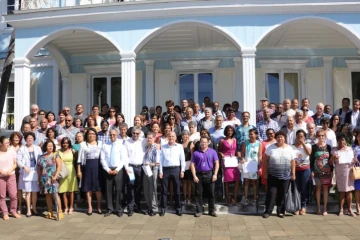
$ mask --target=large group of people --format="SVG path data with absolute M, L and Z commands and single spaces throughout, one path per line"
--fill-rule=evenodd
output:
M 268 98 L 262 98 L 255 117 L 246 111 L 240 112 L 238 101 L 224 105 L 221 111 L 219 103 L 205 96 L 202 106 L 191 99 L 183 99 L 180 106 L 175 106 L 174 101 L 168 100 L 165 104 L 167 109 L 163 112 L 162 107 L 143 107 L 141 113 L 130 120 L 125 118 L 117 106 L 111 107 L 107 104 L 93 106 L 91 115 L 85 115 L 83 104 L 77 104 L 72 115 L 70 107 L 64 107 L 57 115 L 50 111 L 39 110 L 37 105 L 32 105 L 30 115 L 24 117 L 21 130 L 12 133 L 9 138 L 0 136 L 0 209 L 4 220 L 9 220 L 9 215 L 20 219 L 23 197 L 26 203 L 26 217 L 39 214 L 37 210 L 38 193 L 44 194 L 48 208 L 47 218 L 61 220 L 65 215 L 74 213 L 75 193 L 79 193 L 80 198 L 86 198 L 88 205 L 87 215 L 93 215 L 92 199 L 95 194 L 97 203 L 95 212 L 99 214 L 123 216 L 123 205 L 127 206 L 127 215 L 131 216 L 136 213 L 165 216 L 168 199 L 174 202 L 177 215 L 182 216 L 182 204 L 190 204 L 194 201 L 196 208 L 195 218 L 203 214 L 203 196 L 208 199 L 209 215 L 216 217 L 215 206 L 215 181 L 224 183 L 225 196 L 227 205 L 257 205 L 258 185 L 265 186 L 266 196 L 264 218 L 269 218 L 276 204 L 278 217 L 283 218 L 285 213 L 284 199 L 291 181 L 295 181 L 301 196 L 301 209 L 292 214 L 301 215 L 306 214 L 310 186 L 315 185 L 318 214 L 327 215 L 327 203 L 329 187 L 336 184 L 339 195 L 339 215 L 348 214 L 355 217 L 360 214 L 360 180 L 350 179 L 350 169 L 360 158 L 360 141 L 359 118 L 360 100 L 355 99 L 351 110 L 349 98 L 342 99 L 342 107 L 331 114 L 331 106 L 318 103 L 315 110 L 311 110 L 309 99 L 303 99 L 300 107 L 297 99 L 286 99 L 281 103 L 269 103 Z M 353 190 L 355 191 L 356 213 L 351 208 Z M 241 202 L 238 198 L 241 182 L 244 186 L 244 193 Z M 142 189 L 145 198 L 146 209 L 140 203 Z M 10 212 L 5 202 L 7 192 L 10 199 Z M 249 185 L 252 185 L 253 197 L 249 202 Z M 158 183 L 161 183 L 161 199 L 157 195 Z M 102 210 L 102 197 L 106 199 L 106 211 Z M 256 125 L 251 124 L 250 118 L 256 118 Z M 323 207 L 319 204 L 323 193 Z M 348 211 L 343 211 L 346 200 Z M 235 189 L 230 193 L 231 183 Z

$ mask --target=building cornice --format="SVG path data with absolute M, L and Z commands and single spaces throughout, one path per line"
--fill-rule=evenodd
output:
M 343 2 L 328 1 L 312 3 L 304 0 L 290 1 L 262 1 L 258 0 L 250 1 L 219 0 L 207 1 L 201 0 L 191 1 L 181 0 L 183 1 L 163 1 L 107 3 L 108 4 L 87 5 L 68 7 L 17 11 L 11 15 L 5 15 L 6 22 L 16 28 L 24 28 L 78 23 L 112 21 L 116 21 L 178 17 L 219 16 L 240 15 L 283 14 L 310 14 L 333 13 L 360 13 L 360 2 L 353 1 Z

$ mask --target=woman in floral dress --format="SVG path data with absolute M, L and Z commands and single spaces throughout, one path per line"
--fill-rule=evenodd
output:
M 360 179 L 354 181 L 355 196 L 356 208 L 356 214 L 359 215 L 360 213 Z M 353 145 L 352 148 L 353 148 L 354 154 L 358 161 L 360 160 L 360 133 L 357 133 L 355 136 L 355 140 Z
M 39 158 L 38 163 L 38 168 L 39 184 L 41 193 L 46 194 L 46 201 L 48 209 L 48 213 L 45 218 L 51 219 L 54 217 L 52 205 L 53 196 L 56 195 L 59 214 L 58 212 L 59 220 L 63 219 L 63 214 L 61 209 L 61 202 L 58 193 L 59 183 L 57 180 L 61 167 L 61 158 L 56 154 L 55 156 L 55 151 L 56 147 L 53 141 L 47 140 L 44 144 L 42 148 L 44 154 Z

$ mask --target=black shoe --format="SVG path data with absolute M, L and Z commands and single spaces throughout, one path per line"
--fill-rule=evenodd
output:
M 93 215 L 92 214 L 92 212 L 87 212 L 86 214 L 89 216 Z
M 165 210 L 160 210 L 159 215 L 159 216 L 163 217 L 165 214 Z
M 182 216 L 182 212 L 177 210 L 176 213 L 176 215 L 181 216 Z
M 201 213 L 197 213 L 193 216 L 195 217 L 199 217 L 203 214 Z
M 28 218 L 29 218 L 33 215 L 29 214 L 24 215 Z
M 217 217 L 216 211 L 215 213 L 214 211 L 208 214 L 213 217 Z
M 134 211 L 140 214 L 148 215 L 148 212 L 144 211 L 140 209 L 136 210 L 138 211 Z
M 270 216 L 270 214 L 266 213 L 264 213 L 262 217 L 265 218 L 269 218 Z
M 103 213 L 100 209 L 99 211 L 98 209 L 97 214 L 102 215 Z
M 129 211 L 128 214 L 129 217 L 133 216 L 134 212 L 135 211 Z
M 115 214 L 119 217 L 122 217 L 123 216 L 123 212 L 118 212 Z
M 150 211 L 149 214 L 149 216 L 155 216 L 157 213 L 153 211 Z
M 114 211 L 108 210 L 104 215 L 104 217 L 106 217 L 110 216 L 113 212 Z

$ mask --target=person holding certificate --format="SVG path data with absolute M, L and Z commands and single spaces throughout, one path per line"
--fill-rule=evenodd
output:
M 244 144 L 242 145 L 242 149 L 241 156 L 244 156 L 241 161 L 243 168 L 242 173 L 245 180 L 244 189 L 244 193 L 245 197 L 244 201 L 244 205 L 248 205 L 248 191 L 249 181 L 251 180 L 253 187 L 254 197 L 253 203 L 254 207 L 256 204 L 257 190 L 258 168 L 262 160 L 262 146 L 258 138 L 258 131 L 254 128 L 249 130 L 249 140 L 245 140 Z
M 145 167 L 146 170 L 143 179 L 143 183 L 144 195 L 148 209 L 147 213 L 150 216 L 155 216 L 158 212 L 157 189 L 157 183 L 158 171 L 160 163 L 160 151 L 157 144 L 155 143 L 156 135 L 154 132 L 147 132 L 147 147 L 145 151 L 144 159 L 143 168 Z
M 235 131 L 233 126 L 229 125 L 230 126 L 226 126 L 224 132 L 225 138 L 219 142 L 219 153 L 223 160 L 224 181 L 225 185 L 225 191 L 228 205 L 235 204 L 237 203 L 237 198 L 239 186 L 240 174 L 238 167 L 238 157 L 240 157 L 240 152 L 237 151 L 237 145 L 236 140 L 234 137 Z M 235 183 L 234 191 L 234 195 L 232 199 L 229 194 L 229 184 L 233 182 Z
M 26 141 L 26 145 L 22 146 L 19 150 L 17 156 L 17 164 L 20 169 L 20 173 L 18 185 L 18 189 L 20 189 L 24 192 L 26 192 L 25 197 L 27 209 L 26 217 L 31 217 L 31 208 L 34 214 L 34 215 L 38 215 L 36 208 L 37 197 L 39 190 L 37 169 L 36 168 L 38 160 L 42 154 L 41 148 L 33 143 L 36 139 L 34 132 L 28 132 L 24 134 L 24 140 Z
M 351 147 L 347 146 L 346 140 L 346 136 L 341 133 L 336 136 L 338 147 L 333 148 L 331 152 L 332 156 L 331 158 L 334 163 L 335 167 L 336 183 L 339 194 L 339 216 L 343 216 L 343 207 L 346 197 L 346 201 L 348 205 L 348 215 L 356 217 L 355 213 L 353 212 L 351 207 L 352 203 L 352 192 L 354 189 L 354 180 L 351 180 L 349 175 L 351 167 L 352 167 L 354 162 L 358 162 L 357 158 L 354 158 L 354 153 Z

